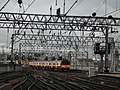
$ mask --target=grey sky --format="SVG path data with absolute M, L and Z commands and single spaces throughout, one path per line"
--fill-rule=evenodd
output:
M 78 0 L 78 2 L 74 7 L 71 12 L 68 13 L 68 15 L 76 15 L 83 16 L 83 15 L 90 16 L 93 12 L 97 12 L 96 11 L 105 0 Z M 63 13 L 63 1 L 65 0 L 60 0 L 57 0 L 57 7 L 56 4 L 55 6 L 56 0 L 35 0 L 35 1 L 32 5 L 26 12 L 27 13 L 32 13 L 45 14 L 49 14 L 50 9 L 49 9 L 51 5 L 53 8 L 53 14 L 55 14 L 56 10 L 56 9 L 60 7 L 61 9 L 61 13 Z M 7 12 L 23 12 L 23 6 L 20 10 L 18 3 L 17 4 L 17 0 L 10 0 L 10 1 L 7 5 L 2 11 Z M 107 13 L 110 12 L 114 11 L 115 10 L 120 8 L 120 0 L 107 0 Z M 0 43 L 2 43 L 6 44 L 7 40 L 7 36 L 6 29 L 5 30 L 1 29 L 0 30 Z M 105 4 L 103 4 L 97 13 L 98 16 L 103 16 L 105 13 Z M 66 11 L 68 10 L 75 1 L 76 0 L 66 0 L 64 1 L 66 1 Z M 26 10 L 26 7 L 28 7 L 28 5 L 34 0 L 21 0 L 23 1 L 23 5 Z M 7 0 L 0 0 L 0 8 L 4 5 Z M 119 17 L 120 13 L 118 13 L 115 15 L 113 16 Z M 9 43 L 10 41 L 10 35 L 9 37 Z M 78 3 L 81 2 L 80 4 Z
M 76 15 L 91 15 L 91 13 L 96 11 L 103 2 L 104 1 L 106 0 L 78 0 L 78 2 L 75 6 L 75 8 L 69 13 L 67 14 Z M 53 13 L 55 13 L 55 9 L 59 7 L 60 7 L 62 11 L 63 9 L 63 1 L 65 0 L 57 0 L 57 7 L 56 4 L 55 6 L 56 0 L 35 0 L 35 1 L 32 5 L 27 11 L 26 13 L 42 13 L 49 14 L 49 9 L 51 5 L 53 8 Z M 4 11 L 15 12 L 19 12 L 19 7 L 17 1 L 18 0 L 11 0 L 8 4 L 3 10 Z M 120 8 L 120 0 L 111 0 L 107 0 L 107 11 L 110 12 L 113 10 L 117 9 L 115 8 Z M 70 7 L 75 1 L 76 0 L 66 0 L 66 12 Z M 105 6 L 104 3 L 98 12 L 97 16 L 98 15 L 104 15 L 105 11 Z M 22 0 L 23 2 L 24 8 L 25 8 L 34 0 Z M 2 7 L 7 0 L 0 0 L 0 7 Z M 80 2 L 82 3 L 79 4 L 79 2 Z M 117 1 L 117 3 L 115 2 Z M 22 12 L 22 9 L 21 10 Z

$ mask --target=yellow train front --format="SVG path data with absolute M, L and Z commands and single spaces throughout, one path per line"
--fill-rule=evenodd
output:
M 47 60 L 43 61 L 33 61 L 29 62 L 29 66 L 35 69 L 39 69 L 50 70 L 65 71 L 69 70 L 70 68 L 70 61 L 66 59 L 62 59 L 64 60 L 55 60 L 45 61 Z
M 61 70 L 65 71 L 70 69 L 70 61 L 66 59 L 65 59 L 61 61 L 60 70 Z

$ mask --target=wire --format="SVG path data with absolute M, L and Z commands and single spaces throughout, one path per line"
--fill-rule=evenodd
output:
M 103 16 L 109 15 L 113 13 L 114 13 L 113 15 L 117 14 L 118 13 L 119 13 L 120 11 L 120 9 L 120 8 L 118 9 L 108 13 L 105 15 Z M 117 12 L 116 14 L 115 12 Z M 119 12 L 118 12 L 117 11 L 119 11 Z
M 1 12 L 2 10 L 3 9 L 4 9 L 7 4 L 8 4 L 10 0 L 8 0 L 0 10 Z
M 107 14 L 107 0 L 105 0 L 105 17 Z
M 30 4 L 26 9 L 26 10 L 23 11 L 24 14 L 29 8 L 35 1 L 36 0 L 33 0 Z
M 77 6 L 81 4 L 84 0 L 81 0 L 70 12 L 74 10 Z
M 116 11 L 118 7 L 117 3 L 119 2 L 116 0 Z
M 115 14 L 112 15 L 116 15 L 117 14 L 120 13 L 120 9 L 117 9 L 118 12 L 115 13 Z M 119 10 L 119 11 L 118 10 Z
M 116 10 L 113 11 L 105 14 L 105 15 L 102 16 L 110 15 L 110 14 L 115 13 L 114 15 L 120 12 L 119 10 L 120 10 L 120 8 L 119 9 L 117 9 L 117 0 L 116 0 Z M 107 1 L 105 0 L 101 3 L 101 5 L 98 7 L 98 9 L 95 11 L 98 12 L 102 6 L 104 5 L 105 2 Z M 118 10 L 119 12 L 117 12 Z M 114 12 L 117 12 L 117 13 Z M 107 11 L 106 11 L 107 12 Z
M 68 11 L 64 14 L 67 15 L 73 7 L 78 1 L 79 0 L 76 0 L 73 4 L 68 10 Z
M 120 35 L 116 38 L 115 42 L 117 42 L 120 37 Z
M 57 0 L 56 0 L 55 4 L 57 7 L 57 2 L 58 4 Z
M 98 12 L 105 2 L 105 0 L 101 3 L 101 4 L 96 11 L 97 12 Z

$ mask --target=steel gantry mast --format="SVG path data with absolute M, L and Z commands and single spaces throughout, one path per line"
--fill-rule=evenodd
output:
M 106 17 L 100 17 L 84 16 L 67 16 L 61 15 L 59 16 L 55 15 L 51 15 L 35 14 L 29 14 L 17 13 L 1 12 L 0 13 L 0 28 L 8 28 L 25 29 L 33 29 L 50 30 L 65 30 L 82 31 L 92 31 L 92 29 L 97 30 L 97 28 L 101 29 L 101 28 L 105 30 L 105 27 L 103 26 L 120 26 L 120 18 L 116 18 L 110 17 L 112 18 Z M 98 31 L 100 31 L 99 29 Z
M 108 45 L 108 33 L 112 27 L 116 26 L 120 26 L 120 18 L 115 18 L 111 16 L 107 17 L 103 17 L 87 16 L 73 16 L 57 15 L 51 15 L 35 14 L 29 14 L 17 13 L 1 12 L 0 13 L 0 28 L 7 28 L 11 29 L 12 28 L 20 30 L 21 29 L 25 29 L 25 31 L 29 31 L 30 30 L 32 32 L 36 30 L 46 31 L 49 30 L 59 30 L 76 31 L 86 31 L 91 32 L 89 31 L 96 32 L 104 32 L 105 34 L 106 44 L 105 63 L 106 61 L 105 68 L 107 72 L 108 70 L 108 49 L 107 51 Z
M 97 42 L 105 43 L 105 37 L 98 37 L 84 36 L 85 37 L 81 36 L 75 36 L 63 35 L 65 36 L 59 35 L 53 35 L 43 34 L 45 35 L 39 34 L 40 35 L 36 34 L 12 34 L 14 37 L 15 38 L 14 43 L 16 43 L 20 41 L 24 41 L 29 42 L 27 43 L 36 41 L 36 43 L 43 44 L 41 43 L 51 44 L 51 41 L 55 41 L 54 42 L 53 44 L 57 44 L 62 43 L 60 44 L 65 44 L 69 45 L 70 41 L 72 44 L 70 44 L 74 46 L 76 44 L 80 46 L 81 46 L 81 44 L 87 45 L 86 44 L 86 42 L 89 42 L 87 44 L 93 46 L 93 44 L 93 43 Z M 111 41 L 113 37 L 109 37 L 108 40 L 108 42 L 112 42 Z M 92 43 L 90 42 L 94 42 Z

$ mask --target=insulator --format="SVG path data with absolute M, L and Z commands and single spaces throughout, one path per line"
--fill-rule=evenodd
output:
M 113 18 L 111 14 L 110 16 L 109 14 L 108 19 L 112 19 Z
M 58 8 L 56 14 L 59 15 L 60 15 L 60 8 Z
M 18 4 L 22 4 L 22 0 L 18 0 Z
M 96 12 L 92 13 L 92 16 L 95 17 L 96 16 Z

